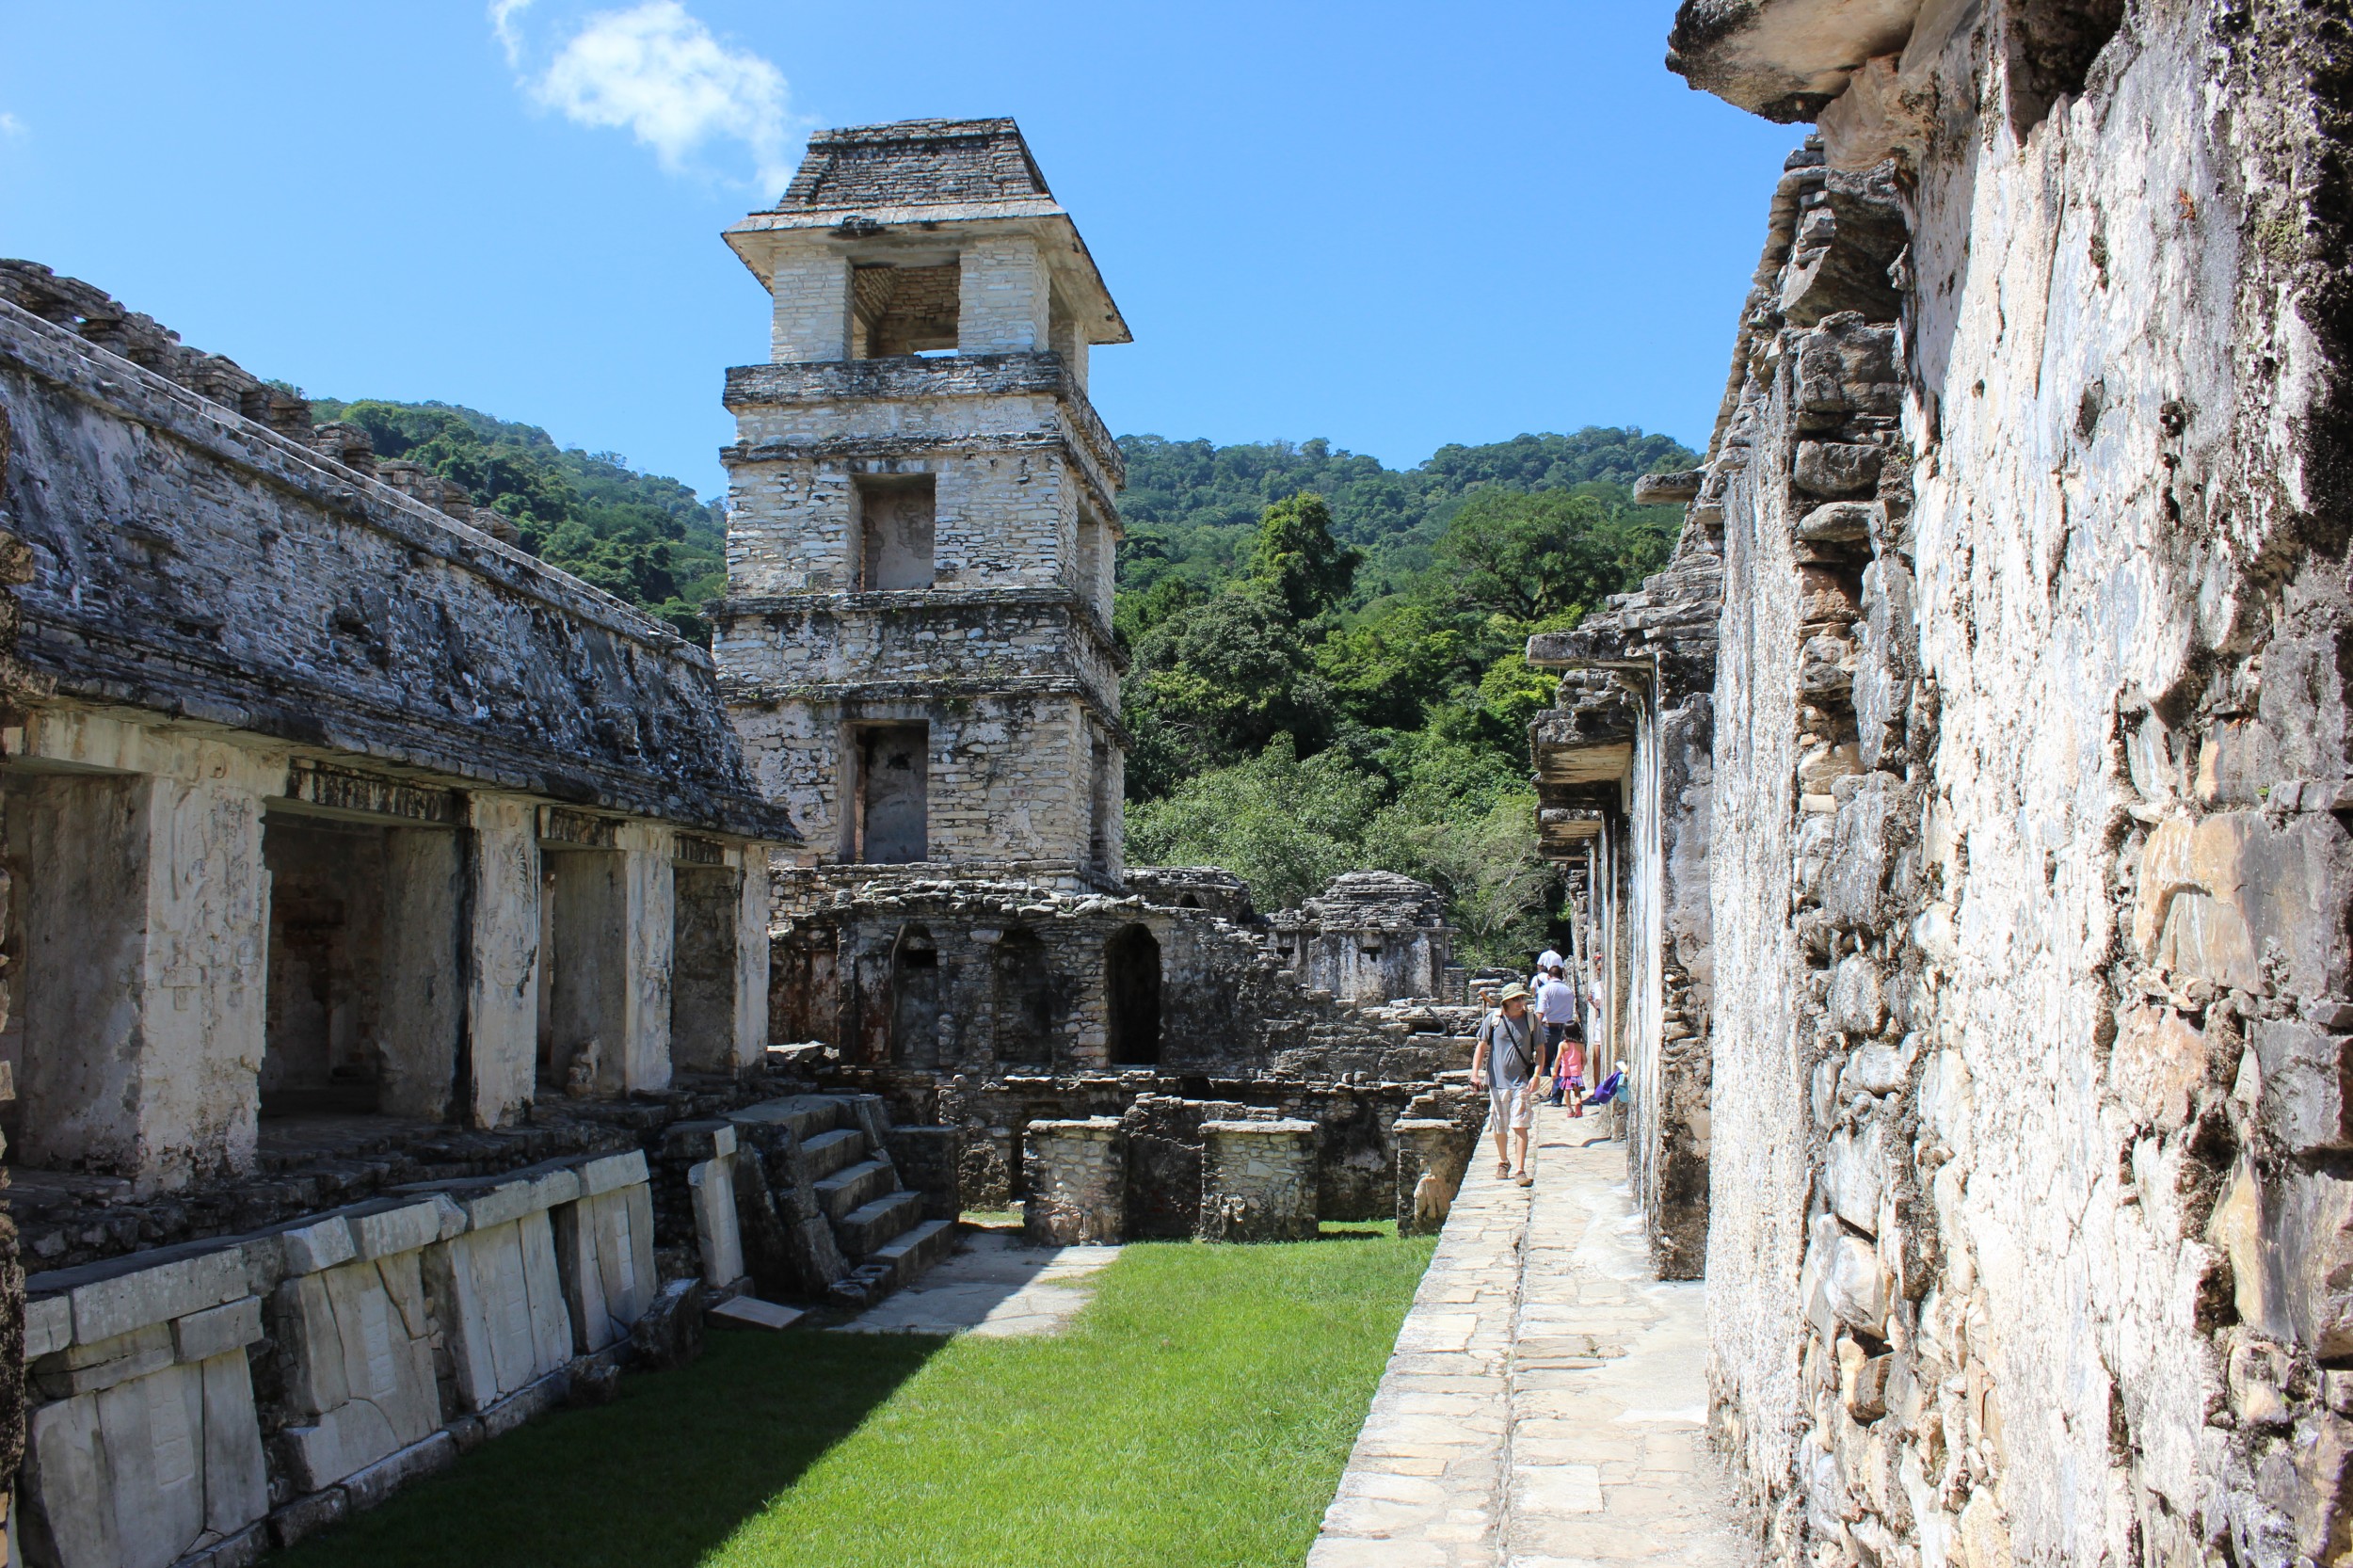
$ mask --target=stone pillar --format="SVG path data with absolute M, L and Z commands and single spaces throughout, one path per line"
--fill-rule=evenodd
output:
M 475 793 L 468 801 L 473 839 L 471 865 L 471 945 L 466 1004 L 472 1067 L 468 1116 L 474 1126 L 490 1127 L 513 1122 L 529 1105 L 535 1094 L 541 917 L 541 869 L 535 804 L 518 796 Z
M 1024 1173 L 1027 1188 L 1024 1215 L 1025 1237 L 1032 1243 L 1053 1245 L 1119 1242 L 1125 1235 L 1126 1136 L 1118 1120 L 1107 1116 L 1083 1119 L 1032 1121 L 1025 1129 Z
M 779 254 L 770 284 L 773 298 L 772 360 L 777 363 L 840 360 L 848 357 L 852 318 L 852 264 L 845 256 L 819 252 L 802 255 Z
M 1028 353 L 1046 349 L 1049 336 L 1050 287 L 1046 264 L 1035 239 L 1026 234 L 1008 234 L 975 242 L 960 257 L 958 349 L 961 354 Z
M 672 860 L 674 832 L 657 823 L 631 822 L 620 825 L 615 837 L 623 860 L 625 986 L 620 1062 L 623 1088 L 628 1092 L 652 1092 L 666 1088 L 671 1079 L 670 1034 L 671 969 L 675 931 L 675 892 Z
M 1286 1117 L 1277 1120 L 1204 1122 L 1203 1180 L 1198 1236 L 1206 1241 L 1311 1240 L 1318 1233 L 1318 1128 L 1314 1123 Z
M 739 888 L 740 904 L 736 924 L 736 952 L 735 1064 L 739 1069 L 760 1061 L 769 1042 L 770 934 L 771 898 L 768 847 L 751 842 L 741 849 L 743 871 Z
M 384 1074 L 380 1108 L 386 1113 L 438 1121 L 450 1113 L 462 1009 L 457 963 L 461 900 L 460 849 L 456 833 L 438 828 L 395 828 L 387 835 L 380 1040 Z
M 1396 1145 L 1396 1220 L 1399 1235 L 1433 1234 L 1442 1229 L 1465 1173 L 1475 1135 L 1451 1121 L 1434 1118 L 1402 1118 L 1393 1124 Z
M 284 756 L 79 716 L 27 725 L 25 751 L 34 756 L 137 771 L 13 774 L 9 844 L 22 875 L 24 951 L 16 1009 L 21 1022 L 22 1158 L 29 1165 L 79 1166 L 128 1176 L 145 1192 L 180 1188 L 200 1176 L 251 1166 L 264 1027 L 268 885 L 262 854 L 262 797 L 284 790 Z

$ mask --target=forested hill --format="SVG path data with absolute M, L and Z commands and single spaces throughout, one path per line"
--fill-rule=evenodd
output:
M 1527 728 L 1556 684 L 1521 657 L 1530 632 L 1565 628 L 1665 563 L 1681 509 L 1633 505 L 1631 482 L 1643 473 L 1689 467 L 1696 456 L 1671 439 L 1632 429 L 1588 429 L 1480 446 L 1447 446 L 1416 469 L 1398 471 L 1320 441 L 1223 446 L 1139 436 L 1121 440 L 1129 465 L 1114 627 L 1132 660 L 1122 700 L 1134 744 L 1128 757 L 1128 848 L 1133 864 L 1219 864 L 1245 877 L 1262 908 L 1294 904 L 1344 869 L 1388 869 L 1431 881 L 1444 892 L 1468 960 L 1525 962 L 1543 943 L 1558 892 L 1536 853 Z
M 1168 570 L 1161 560 L 1182 561 L 1181 574 L 1201 580 L 1237 566 L 1266 505 L 1307 490 L 1322 495 L 1332 510 L 1335 535 L 1367 554 L 1366 588 L 1425 567 L 1448 519 L 1467 494 L 1484 485 L 1531 492 L 1595 484 L 1630 489 L 1634 479 L 1692 459 L 1673 438 L 1630 427 L 1588 427 L 1570 435 L 1529 434 L 1483 445 L 1448 444 L 1416 468 L 1391 471 L 1375 458 L 1335 448 L 1323 439 L 1217 446 L 1205 440 L 1171 440 L 1155 435 L 1120 438 L 1129 472 L 1119 505 L 1131 540 L 1123 561 L 1122 585 L 1143 589 Z
M 527 550 L 594 584 L 666 620 L 691 639 L 709 640 L 699 611 L 725 591 L 725 509 L 719 501 L 703 502 L 680 480 L 635 472 L 619 454 L 560 448 L 545 430 L 450 404 L 312 399 L 314 421 L 346 421 L 369 431 L 378 458 L 405 458 L 469 488 L 477 501 L 515 520 Z

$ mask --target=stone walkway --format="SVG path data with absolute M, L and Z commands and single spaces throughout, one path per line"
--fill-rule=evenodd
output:
M 1677 1568 L 1741 1568 L 1756 1560 L 1703 1432 L 1706 1342 L 1704 1285 L 1656 1281 L 1626 1183 L 1624 1144 L 1601 1140 L 1606 1121 L 1571 1119 L 1547 1106 L 1538 1112 L 1537 1186 L 1526 1191 L 1495 1177 L 1491 1140 L 1484 1138 L 1406 1320 L 1307 1568 L 1566 1568 L 1621 1562 Z
M 1026 1247 L 1015 1236 L 983 1231 L 967 1239 L 965 1249 L 840 1328 L 846 1332 L 1013 1336 L 1056 1333 L 1092 1296 L 1091 1278 L 1119 1256 L 1119 1246 Z

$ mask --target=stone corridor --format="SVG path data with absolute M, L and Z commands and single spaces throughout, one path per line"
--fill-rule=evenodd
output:
M 1539 1111 L 1535 1187 L 1525 1191 L 1493 1176 L 1492 1143 L 1482 1138 L 1309 1559 L 1309 1568 L 1552 1568 L 1610 1562 L 1734 1568 L 1756 1558 L 1737 1528 L 1731 1492 L 1705 1439 L 1705 1286 L 1656 1279 L 1626 1184 L 1624 1144 L 1605 1139 L 1606 1121 Z

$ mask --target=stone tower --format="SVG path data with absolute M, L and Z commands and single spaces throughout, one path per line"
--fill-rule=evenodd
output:
M 740 434 L 723 455 L 730 474 L 729 584 L 713 643 L 734 718 L 760 782 L 806 832 L 802 870 L 780 880 L 787 908 L 895 865 L 916 874 L 1024 878 L 1074 891 L 1119 885 L 1124 747 L 1111 617 L 1122 457 L 1085 396 L 1089 345 L 1130 337 L 1069 216 L 1054 200 L 1012 120 L 912 121 L 818 134 L 783 200 L 728 228 L 725 238 L 774 296 L 772 362 L 729 370 L 724 396 Z

